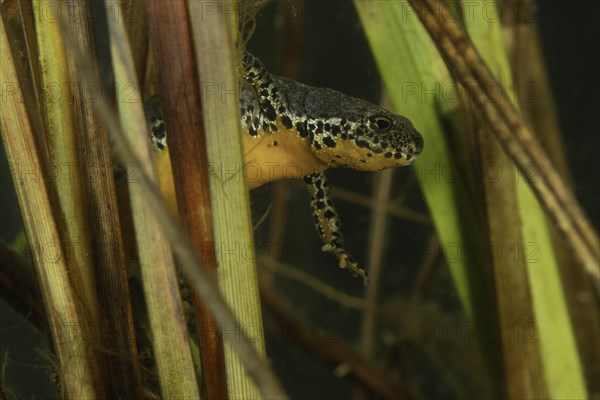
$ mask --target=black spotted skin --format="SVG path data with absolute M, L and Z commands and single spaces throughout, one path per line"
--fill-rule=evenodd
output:
M 310 150 L 320 161 L 329 167 L 345 166 L 352 169 L 373 171 L 397 166 L 410 165 L 421 152 L 425 143 L 408 118 L 390 112 L 378 106 L 331 89 L 313 87 L 269 73 L 258 59 L 246 52 L 239 70 L 242 81 L 240 100 L 242 126 L 247 137 L 258 142 L 266 136 L 285 129 L 285 134 L 295 135 L 303 141 L 308 141 Z M 324 243 L 322 250 L 333 254 L 339 261 L 340 267 L 346 268 L 356 276 L 360 276 L 366 284 L 368 280 L 365 272 L 345 249 L 340 220 L 336 211 L 325 175 L 320 171 L 307 175 L 304 179 L 308 186 L 311 198 L 311 208 L 317 230 Z M 161 150 L 166 148 L 166 135 L 157 97 L 146 102 L 147 120 L 155 148 Z M 273 141 L 273 147 L 277 147 L 277 141 Z
M 158 150 L 165 150 L 167 146 L 166 137 L 166 130 L 164 126 L 164 121 L 160 106 L 160 100 L 158 96 L 154 96 L 144 102 L 144 107 L 146 120 L 153 146 Z
M 361 277 L 366 286 L 368 282 L 368 278 L 366 273 L 345 249 L 343 236 L 341 232 L 341 222 L 334 204 L 327 179 L 323 172 L 317 172 L 302 178 L 308 186 L 311 199 L 311 208 L 316 228 L 324 244 L 322 250 L 333 254 L 339 261 L 340 268 L 347 268 L 353 275 Z
M 250 135 L 256 137 L 266 134 L 277 132 L 277 120 L 301 137 L 308 138 L 312 151 L 330 167 L 343 166 L 359 170 L 367 170 L 371 171 L 410 164 L 423 148 L 423 140 L 409 119 L 390 112 L 366 101 L 352 97 L 331 89 L 313 87 L 282 77 L 270 74 L 256 57 L 247 52 L 240 72 L 246 83 L 242 88 L 241 102 L 242 120 Z

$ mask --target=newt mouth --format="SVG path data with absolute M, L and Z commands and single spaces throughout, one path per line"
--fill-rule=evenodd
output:
M 421 134 L 415 130 L 412 134 L 413 147 L 412 151 L 411 151 L 406 154 L 412 158 L 413 158 L 421 154 L 423 150 L 424 146 L 424 140 Z

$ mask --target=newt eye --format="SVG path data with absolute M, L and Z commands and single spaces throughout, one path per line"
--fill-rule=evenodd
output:
M 371 128 L 378 132 L 383 132 L 387 130 L 392 126 L 392 122 L 387 116 L 381 115 L 377 115 L 375 116 L 369 117 L 370 125 L 371 123 Z

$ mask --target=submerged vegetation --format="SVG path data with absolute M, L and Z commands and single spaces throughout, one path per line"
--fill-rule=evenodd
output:
M 283 386 L 293 398 L 339 396 L 395 398 L 598 398 L 598 381 L 598 239 L 572 194 L 566 159 L 534 19 L 527 19 L 533 1 L 392 1 L 357 0 L 342 15 L 358 18 L 380 74 L 389 108 L 410 118 L 425 138 L 425 149 L 412 170 L 389 170 L 348 179 L 346 188 L 334 185 L 349 248 L 362 247 L 371 282 L 364 292 L 358 281 L 340 273 L 331 259 L 321 253 L 308 212 L 294 183 L 279 182 L 248 197 L 241 168 L 229 168 L 226 175 L 214 173 L 213 165 L 243 165 L 237 102 L 206 95 L 207 82 L 222 82 L 224 88 L 236 87 L 240 47 L 234 47 L 240 26 L 243 46 L 256 46 L 266 21 L 283 33 L 284 51 L 281 74 L 294 79 L 301 75 L 301 57 L 312 44 L 302 44 L 303 14 L 319 6 L 319 22 L 335 30 L 348 23 L 335 13 L 352 3 L 321 6 L 302 1 L 142 2 L 131 0 L 82 3 L 4 0 L 0 24 L 2 105 L 0 130 L 22 219 L 3 227 L 0 272 L 1 299 L 47 336 L 50 347 L 41 358 L 61 398 L 286 398 Z M 151 153 L 141 103 L 156 91 L 162 94 L 165 119 L 177 134 L 169 136 L 170 159 Z M 4 373 L 14 365 L 11 352 L 1 348 L 0 397 L 20 398 L 19 390 Z M 528 83 L 536 86 L 537 101 L 524 100 Z M 66 11 L 50 19 L 49 9 Z M 3 180 L 2 196 L 11 189 Z

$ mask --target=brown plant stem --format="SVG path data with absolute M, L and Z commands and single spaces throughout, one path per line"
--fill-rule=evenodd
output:
M 372 194 L 370 223 L 369 228 L 368 256 L 367 261 L 370 283 L 366 288 L 365 299 L 365 309 L 362 317 L 361 332 L 361 348 L 362 352 L 365 357 L 372 357 L 375 348 L 376 328 L 376 318 L 382 273 L 384 254 L 388 241 L 386 240 L 387 220 L 387 216 L 386 207 L 390 200 L 393 178 L 394 174 L 392 168 L 388 170 L 377 172 L 374 178 L 374 182 Z
M 596 233 L 585 216 L 575 197 L 563 181 L 537 139 L 528 128 L 458 22 L 444 16 L 452 15 L 445 5 L 437 0 L 410 0 L 413 7 L 459 82 L 467 89 L 467 93 L 487 123 L 491 131 L 498 139 L 506 152 L 524 174 L 542 206 L 550 216 L 565 239 L 572 247 L 598 290 L 600 290 L 600 243 Z M 531 176 L 531 167 L 535 168 L 535 176 Z
M 510 399 L 527 398 L 547 398 L 548 394 L 538 342 L 528 343 L 522 340 L 515 340 L 512 330 L 516 327 L 520 329 L 536 325 L 528 274 L 524 258 L 514 259 L 507 257 L 497 257 L 492 260 L 492 269 L 496 286 L 496 294 L 501 332 L 502 352 L 504 364 L 505 393 Z M 484 199 L 487 210 L 488 232 L 489 243 L 494 243 L 502 248 L 509 248 L 514 245 L 521 246 L 524 241 L 520 231 L 513 227 L 523 225 L 519 213 L 514 211 L 519 207 L 515 184 L 509 176 L 494 182 L 483 178 Z M 476 135 L 478 136 L 483 165 L 495 164 L 510 170 L 512 164 L 502 150 L 497 141 L 481 126 Z
M 107 351 L 108 373 L 111 382 L 110 389 L 111 396 L 129 398 L 137 396 L 141 388 L 141 378 L 139 370 L 133 360 L 137 360 L 137 354 L 125 259 L 125 249 L 122 237 L 114 178 L 113 161 L 110 146 L 108 132 L 101 123 L 94 107 L 92 99 L 86 92 L 86 88 L 97 83 L 82 78 L 78 73 L 73 46 L 67 46 L 67 58 L 70 82 L 80 82 L 71 93 L 75 118 L 75 130 L 79 132 L 77 144 L 81 157 L 86 204 L 82 204 L 88 211 L 87 217 L 92 243 L 92 263 L 95 267 L 96 282 L 101 312 L 105 317 L 100 319 L 102 345 Z M 63 30 L 63 35 L 68 35 L 79 51 L 83 52 L 97 71 L 98 65 L 96 43 L 93 31 L 93 14 L 90 3 L 69 3 L 69 18 L 61 21 L 67 23 L 68 29 Z
M 548 153 L 564 180 L 572 186 L 564 144 L 555 103 L 541 45 L 537 21 L 523 17 L 536 7 L 534 0 L 517 1 L 503 0 L 504 6 L 502 15 L 509 15 L 502 21 L 505 26 L 505 35 L 512 44 L 512 66 L 520 107 L 526 120 L 539 136 Z M 590 396 L 600 393 L 600 382 L 597 378 L 600 374 L 600 347 L 588 345 L 600 342 L 600 314 L 593 287 L 588 280 L 584 271 L 578 267 L 578 262 L 576 257 L 555 228 L 550 231 L 562 282 L 569 282 L 563 288 L 568 305 L 572 325 L 579 328 L 574 330 Z M 535 88 L 536 102 L 527 97 L 529 87 Z
M 41 176 L 25 178 L 21 169 L 31 171 L 43 164 L 38 153 L 33 131 L 23 93 L 17 75 L 16 66 L 10 50 L 4 18 L 0 18 L 0 48 L 3 59 L 0 65 L 0 82 L 12 82 L 15 86 L 14 92 L 8 96 L 0 109 L 0 128 L 26 230 L 29 243 L 32 247 L 32 255 L 44 302 L 49 329 L 56 354 L 59 360 L 59 373 L 64 390 L 70 398 L 97 398 L 106 396 L 102 373 L 99 369 L 101 363 L 91 341 L 86 340 L 90 332 L 82 308 L 78 306 L 77 295 L 69 280 L 65 254 L 56 222 L 50 204 L 50 198 L 47 183 Z M 43 249 L 52 246 L 53 256 L 48 258 Z
M 144 189 L 146 197 L 171 244 L 173 251 L 177 258 L 182 273 L 189 284 L 204 301 L 216 322 L 220 326 L 238 326 L 239 322 L 221 294 L 213 276 L 206 271 L 201 260 L 174 219 L 170 210 L 156 185 L 143 169 L 139 169 L 139 183 Z M 284 399 L 288 398 L 277 379 L 266 363 L 259 355 L 247 336 L 243 335 L 239 340 L 232 340 L 228 342 L 264 398 L 272 399 Z M 122 164 L 143 165 L 140 161 L 126 139 L 115 116 L 113 108 L 104 97 L 100 97 L 94 104 L 96 110 L 114 139 L 114 152 Z M 94 70 L 89 62 L 71 42 L 71 46 L 75 53 L 79 72 L 85 80 L 97 85 L 94 75 Z
M 198 78 L 190 27 L 186 2 L 179 1 L 171 2 L 152 1 L 147 3 L 149 33 L 158 75 L 158 85 L 161 96 L 168 139 L 169 152 L 173 170 L 173 177 L 180 221 L 188 237 L 205 265 L 214 275 L 217 269 L 213 249 L 213 229 L 210 199 L 210 190 L 206 166 L 208 165 Z M 203 381 L 207 397 L 224 399 L 228 397 L 222 342 L 215 323 L 207 308 L 198 297 L 194 295 L 194 304 L 202 366 Z
M 131 202 L 131 214 L 133 218 L 141 275 L 146 302 L 148 318 L 152 334 L 152 346 L 156 363 L 162 396 L 166 398 L 198 398 L 200 394 L 198 388 L 179 288 L 179 282 L 169 242 L 156 217 L 143 189 L 136 179 L 127 179 Z M 137 166 L 155 183 L 156 177 L 151 148 L 148 142 L 148 130 L 142 107 L 141 94 L 137 92 L 132 95 L 131 101 L 119 101 L 117 105 L 119 112 L 121 125 L 128 141 L 138 160 L 143 163 Z M 118 20 L 109 20 L 108 24 L 114 75 L 117 87 L 137 83 L 134 59 L 123 22 Z M 112 5 L 110 1 L 106 1 L 107 13 Z
M 234 19 L 216 15 L 200 2 L 189 2 L 189 12 L 195 53 L 197 57 L 197 72 L 203 88 L 203 115 L 207 141 L 207 154 L 213 171 L 209 175 L 217 259 L 218 265 L 218 282 L 224 297 L 239 321 L 239 326 L 221 326 L 224 336 L 230 336 L 233 329 L 243 335 L 251 334 L 253 347 L 261 357 L 266 357 L 260 301 L 258 288 L 253 234 L 248 191 L 245 174 L 240 119 L 239 99 L 241 86 L 238 70 L 241 60 L 241 47 L 234 48 L 234 38 L 239 29 L 238 22 Z M 250 379 L 252 372 L 244 368 L 239 356 L 234 350 L 229 339 L 224 346 L 224 352 L 228 391 L 231 398 L 255 398 L 260 396 L 255 383 Z M 233 4 L 229 1 L 221 0 L 213 3 L 219 10 L 225 10 Z M 211 91 L 211 87 L 217 86 L 219 95 Z M 244 2 L 232 2 L 243 7 L 249 4 Z M 260 6 L 255 1 L 252 6 Z

